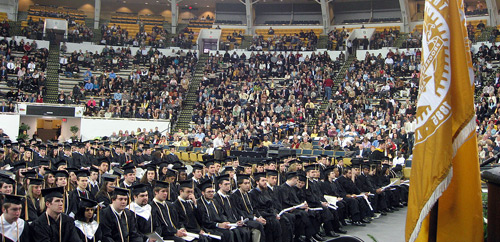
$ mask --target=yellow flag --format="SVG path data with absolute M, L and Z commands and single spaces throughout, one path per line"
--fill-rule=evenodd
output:
M 474 94 L 472 64 L 467 35 L 463 0 L 426 0 L 425 7 L 420 85 L 417 107 L 417 124 L 415 134 L 415 141 L 406 226 L 406 241 L 427 241 L 429 228 L 429 212 L 439 198 L 437 236 L 437 241 L 483 241 L 482 212 L 479 165 L 477 154 L 475 127 L 475 115 L 473 99 Z

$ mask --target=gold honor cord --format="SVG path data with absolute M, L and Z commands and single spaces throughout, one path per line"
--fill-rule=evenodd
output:
M 60 218 L 59 225 L 59 229 L 58 233 L 59 237 L 59 242 L 62 242 L 61 238 L 62 224 L 62 216 L 63 215 L 59 214 L 59 220 Z M 49 227 L 50 225 L 49 215 L 46 213 L 45 212 L 47 220 Z
M 123 232 L 121 228 L 121 223 L 117 213 L 113 211 L 113 215 L 114 214 L 117 221 L 121 239 L 122 242 L 125 242 L 123 235 Z M 123 210 L 122 213 L 125 217 L 126 225 L 127 231 L 129 227 L 128 224 L 128 219 L 126 215 L 125 210 Z M 127 238 L 127 241 L 129 241 L 129 238 Z

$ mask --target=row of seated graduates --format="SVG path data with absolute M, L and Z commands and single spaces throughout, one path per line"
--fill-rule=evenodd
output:
M 8 87 L 13 87 L 27 93 L 36 93 L 36 95 L 44 95 L 46 91 L 46 78 L 45 73 L 47 66 L 48 50 L 44 48 L 38 48 L 36 41 L 26 42 L 23 38 L 19 43 L 15 40 L 9 40 L 4 39 L 0 41 L 0 54 L 1 58 L 0 71 L 0 80 L 5 81 Z

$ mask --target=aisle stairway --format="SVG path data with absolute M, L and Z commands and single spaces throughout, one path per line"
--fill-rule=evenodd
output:
M 184 130 L 188 128 L 191 121 L 191 119 L 193 108 L 196 102 L 197 96 L 197 91 L 200 84 L 203 76 L 203 72 L 206 61 L 209 57 L 208 54 L 202 54 L 199 59 L 195 67 L 195 71 L 192 79 L 189 85 L 189 89 L 185 99 L 183 101 L 182 105 L 182 109 L 178 118 L 177 123 L 173 124 L 173 128 L 171 130 L 172 133 L 176 132 L 179 128 Z
M 56 103 L 57 101 L 59 78 L 58 70 L 59 68 L 59 58 L 60 48 L 59 44 L 51 44 L 49 48 L 49 52 L 47 68 L 46 72 L 47 74 L 47 93 L 44 98 L 44 102 L 49 103 Z
M 354 61 L 355 57 L 354 55 L 350 55 L 346 61 L 344 63 L 338 72 L 334 79 L 334 84 L 332 88 L 332 96 L 333 98 L 333 94 L 337 92 L 341 84 L 344 77 L 344 75 L 346 71 L 352 63 Z M 318 122 L 318 118 L 319 114 L 324 113 L 325 113 L 327 105 L 328 105 L 328 100 L 324 100 L 321 102 L 321 106 L 316 110 L 315 117 L 312 118 L 307 124 L 311 127 L 317 124 Z

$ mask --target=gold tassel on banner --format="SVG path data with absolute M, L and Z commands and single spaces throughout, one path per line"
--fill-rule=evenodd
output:
M 280 172 L 278 172 L 277 181 L 278 187 L 280 184 Z
M 309 178 L 306 178 L 306 191 L 308 188 L 308 182 Z
M 96 218 L 96 219 L 99 224 L 100 220 L 100 207 L 101 206 L 97 205 Z

